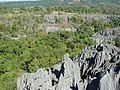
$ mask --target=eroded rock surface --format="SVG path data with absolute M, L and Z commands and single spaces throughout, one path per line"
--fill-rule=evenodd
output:
M 92 46 L 88 47 L 87 47 L 81 51 L 81 53 L 76 56 L 73 60 L 69 58 L 69 56 L 68 54 L 64 55 L 64 60 L 63 60 L 59 63 L 55 65 L 48 71 L 42 68 L 38 69 L 37 72 L 33 73 L 27 73 L 18 78 L 17 83 L 17 90 L 120 90 L 120 71 L 119 73 L 120 67 L 120 49 L 112 45 L 107 44 L 107 45 L 100 44 Z
M 114 39 L 120 35 L 120 27 L 115 27 L 117 28 L 111 28 L 103 30 L 94 34 L 92 38 L 97 42 L 95 43 L 114 43 Z

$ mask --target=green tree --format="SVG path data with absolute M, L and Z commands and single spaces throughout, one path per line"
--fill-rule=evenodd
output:
M 120 37 L 119 35 L 116 39 L 115 37 L 115 45 L 118 47 L 120 47 Z

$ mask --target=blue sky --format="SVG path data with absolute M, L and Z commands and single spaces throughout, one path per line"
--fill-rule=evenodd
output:
M 0 0 L 1 1 L 36 1 L 34 0 Z

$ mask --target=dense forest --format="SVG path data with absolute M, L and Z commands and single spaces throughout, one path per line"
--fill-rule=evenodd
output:
M 0 7 L 5 7 L 18 8 L 19 6 L 19 8 L 23 7 L 36 6 L 42 5 L 43 6 L 49 6 L 47 5 L 52 6 L 67 6 L 65 5 L 70 6 L 91 6 L 101 4 L 108 4 L 119 5 L 120 3 L 120 1 L 118 0 L 38 0 L 34 1 L 25 1 L 11 2 L 0 2 Z
M 88 6 L 90 7 L 82 6 L 47 6 L 49 7 L 44 6 L 34 7 L 12 8 L 1 7 L 0 10 L 0 90 L 15 90 L 16 86 L 16 81 L 17 77 L 25 72 L 35 72 L 38 68 L 43 67 L 47 69 L 48 69 L 53 65 L 56 63 L 61 61 L 65 53 L 69 53 L 71 58 L 72 58 L 78 53 L 79 53 L 82 48 L 86 46 L 95 44 L 95 41 L 91 38 L 94 33 L 99 32 L 107 28 L 111 28 L 120 26 L 120 7 L 119 7 L 112 5 L 106 5 L 102 4 L 97 6 Z M 112 15 L 109 19 L 107 16 L 107 20 L 103 18 L 96 18 L 98 19 L 90 18 L 86 19 L 86 16 L 84 17 L 79 16 L 83 14 L 87 15 L 91 14 L 100 15 Z M 63 27 L 59 30 L 54 32 L 46 32 L 45 28 L 40 28 L 44 26 L 56 26 Z M 50 23 L 46 18 L 45 20 L 45 16 L 49 16 L 52 15 L 56 15 L 53 20 L 54 20 L 54 23 Z M 75 28 L 75 31 L 61 30 L 64 28 Z M 67 15 L 67 20 L 60 17 Z M 119 45 L 119 39 L 120 38 L 116 39 L 117 45 Z

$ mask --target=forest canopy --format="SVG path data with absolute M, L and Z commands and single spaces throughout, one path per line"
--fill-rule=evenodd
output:
M 87 6 L 47 6 L 31 7 L 11 8 L 1 7 L 0 10 L 0 90 L 14 90 L 16 87 L 16 81 L 17 77 L 25 72 L 34 72 L 39 68 L 43 67 L 47 69 L 49 69 L 53 65 L 59 62 L 63 59 L 63 55 L 67 53 L 69 53 L 71 58 L 72 58 L 79 53 L 81 49 L 87 46 L 95 44 L 95 41 L 91 38 L 94 33 L 99 32 L 107 28 L 117 27 L 120 26 L 120 19 L 119 17 L 115 17 L 111 18 L 107 21 L 107 20 L 102 18 L 94 19 L 95 18 L 84 19 L 86 18 L 79 16 L 83 14 L 89 15 L 94 14 L 98 17 L 100 17 L 96 15 L 110 15 L 114 16 L 116 15 L 120 15 L 120 7 L 110 5 L 106 5 L 102 5 L 85 7 Z M 56 28 L 60 27 L 60 30 L 47 32 L 45 28 L 53 26 Z M 48 19 L 45 19 L 46 16 L 48 16 L 52 15 L 52 17 L 54 12 L 56 16 L 55 16 L 53 20 L 52 20 L 48 17 Z M 119 46 L 119 39 L 116 39 L 116 42 Z M 67 19 L 62 18 L 62 16 L 66 17 L 64 16 L 68 15 Z M 75 29 L 75 31 L 67 31 L 70 29 Z M 72 15 L 69 19 L 68 16 Z M 57 12 L 58 14 L 55 13 Z

